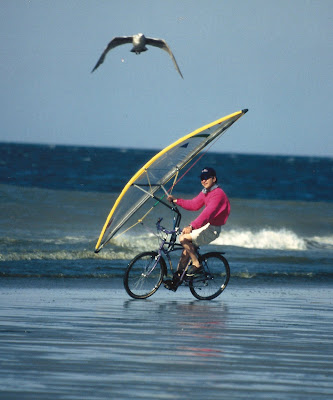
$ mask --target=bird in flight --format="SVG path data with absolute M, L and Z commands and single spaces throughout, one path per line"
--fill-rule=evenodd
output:
M 151 38 L 147 38 L 141 33 L 131 36 L 114 37 L 108 44 L 91 72 L 93 72 L 103 63 L 106 56 L 109 51 L 118 46 L 123 44 L 132 43 L 133 47 L 130 51 L 138 54 L 148 50 L 146 46 L 147 45 L 155 46 L 164 50 L 169 54 L 173 62 L 176 69 L 182 78 L 184 78 L 180 70 L 173 54 L 170 48 L 165 40 L 161 39 Z

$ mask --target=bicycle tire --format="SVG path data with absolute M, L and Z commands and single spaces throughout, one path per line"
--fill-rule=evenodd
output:
M 200 256 L 199 259 L 203 266 L 205 272 L 200 276 L 192 278 L 189 283 L 189 287 L 191 292 L 194 297 L 200 300 L 210 300 L 215 298 L 221 294 L 228 284 L 230 277 L 230 268 L 228 262 L 224 256 L 217 252 L 210 252 Z
M 158 253 L 152 251 L 150 252 L 144 252 L 139 254 L 129 263 L 124 275 L 123 281 L 126 292 L 133 298 L 138 299 L 144 299 L 149 297 L 157 291 L 163 280 L 163 275 L 166 275 L 166 267 L 164 259 L 161 257 L 157 260 Z

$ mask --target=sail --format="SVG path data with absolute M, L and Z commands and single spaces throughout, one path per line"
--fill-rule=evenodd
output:
M 198 154 L 207 146 L 219 137 L 235 122 L 249 110 L 245 109 L 229 115 L 204 126 L 181 138 L 161 151 L 148 161 L 130 180 L 125 186 L 115 202 L 107 218 L 100 235 L 95 248 L 96 253 L 100 251 L 108 241 L 112 239 L 116 234 L 118 235 L 128 230 L 143 220 L 149 211 L 156 203 L 156 198 L 162 198 L 156 195 L 169 182 L 174 186 L 181 170 Z

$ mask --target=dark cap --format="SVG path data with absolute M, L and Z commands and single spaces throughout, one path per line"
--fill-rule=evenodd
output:
M 214 169 L 210 167 L 205 167 L 201 172 L 200 179 L 201 177 L 201 180 L 205 179 L 205 180 L 210 178 L 212 177 L 216 177 L 216 173 Z

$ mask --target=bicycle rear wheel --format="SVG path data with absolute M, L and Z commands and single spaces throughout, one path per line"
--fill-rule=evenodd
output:
M 153 252 L 143 252 L 136 256 L 129 264 L 124 275 L 123 281 L 125 289 L 132 298 L 139 299 L 144 299 L 154 294 L 162 283 L 163 276 L 166 272 L 166 267 L 165 262 L 162 257 L 158 258 L 158 253 L 151 251 Z
M 190 290 L 193 296 L 200 300 L 210 300 L 215 298 L 221 294 L 228 284 L 230 277 L 230 268 L 227 260 L 219 252 L 212 252 L 199 256 L 205 272 L 201 275 L 203 276 L 194 277 L 189 283 Z

